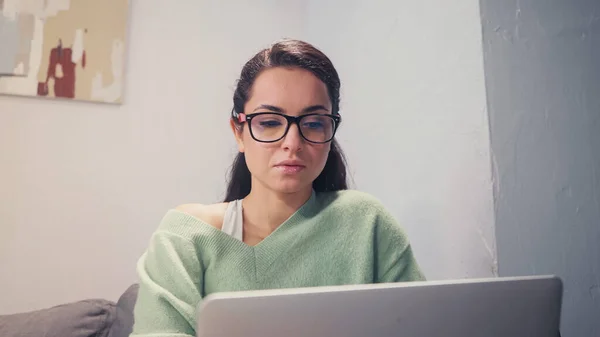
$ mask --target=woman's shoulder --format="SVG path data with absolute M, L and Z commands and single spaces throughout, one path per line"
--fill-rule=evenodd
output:
M 333 192 L 326 192 L 321 194 L 322 204 L 325 206 L 332 206 L 335 208 L 346 208 L 349 210 L 361 212 L 367 211 L 370 212 L 376 212 L 385 211 L 385 208 L 380 200 L 373 195 L 369 193 L 357 190 L 352 190 L 341 190 Z
M 193 204 L 184 204 L 169 209 L 163 217 L 154 234 L 156 235 L 169 237 L 178 236 L 195 241 L 199 239 L 203 240 L 210 238 L 219 237 L 223 223 L 227 203 L 207 204 Z
M 393 214 L 379 198 L 369 193 L 356 190 L 341 190 L 341 191 L 322 193 L 321 198 L 321 211 L 325 211 L 328 215 L 352 225 L 353 230 L 360 228 L 360 224 L 364 229 L 369 230 L 374 227 L 379 231 L 386 234 L 392 232 L 402 236 L 404 235 L 404 230 Z
M 220 230 L 222 228 L 224 216 L 228 205 L 228 203 L 205 204 L 194 203 L 193 203 L 179 205 L 173 209 L 177 212 L 179 212 L 197 219 L 200 221 L 205 223 Z

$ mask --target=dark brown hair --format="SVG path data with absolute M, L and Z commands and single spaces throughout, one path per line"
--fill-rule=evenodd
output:
M 245 105 L 249 98 L 254 81 L 263 70 L 276 67 L 287 67 L 303 69 L 309 71 L 318 78 L 326 85 L 331 102 L 333 114 L 339 114 L 340 94 L 340 81 L 337 71 L 328 57 L 315 47 L 305 42 L 296 40 L 285 40 L 275 43 L 270 47 L 259 52 L 246 63 L 242 69 L 233 98 L 232 120 L 241 127 L 237 119 L 233 117 L 233 112 L 243 113 Z M 320 175 L 313 181 L 313 189 L 317 192 L 327 192 L 347 189 L 346 170 L 346 163 L 344 155 L 337 141 L 333 139 L 328 157 L 324 168 Z M 225 200 L 227 202 L 243 198 L 249 194 L 251 189 L 251 175 L 246 163 L 244 153 L 239 152 L 235 158 L 231 168 Z

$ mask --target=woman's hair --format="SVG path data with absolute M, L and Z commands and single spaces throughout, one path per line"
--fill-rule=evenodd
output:
M 284 40 L 274 44 L 270 47 L 259 52 L 246 63 L 242 69 L 233 98 L 233 104 L 232 119 L 238 127 L 242 127 L 238 120 L 234 118 L 233 113 L 244 113 L 244 107 L 250 96 L 252 87 L 258 75 L 265 69 L 280 67 L 300 68 L 309 71 L 318 78 L 326 85 L 332 106 L 332 114 L 339 114 L 340 94 L 340 80 L 337 72 L 329 58 L 319 50 L 306 42 L 295 40 Z M 317 192 L 327 192 L 347 189 L 346 170 L 346 163 L 344 155 L 338 143 L 333 139 L 328 157 L 324 168 L 320 175 L 313 181 L 313 189 Z M 247 196 L 251 189 L 251 174 L 247 166 L 244 153 L 239 152 L 234 159 L 230 173 L 226 195 L 225 202 L 241 199 Z

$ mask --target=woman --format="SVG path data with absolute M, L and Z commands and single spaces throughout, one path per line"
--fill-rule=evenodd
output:
M 135 310 L 134 336 L 195 336 L 195 309 L 203 297 L 214 292 L 424 280 L 423 276 L 414 258 L 410 244 L 403 230 L 378 201 L 365 193 L 347 190 L 345 166 L 341 149 L 333 137 L 340 124 L 339 105 L 340 81 L 333 65 L 325 55 L 306 42 L 285 39 L 258 53 L 244 66 L 233 99 L 234 104 L 230 123 L 239 151 L 233 165 L 225 203 L 210 205 L 182 205 L 166 214 L 138 265 L 140 288 Z

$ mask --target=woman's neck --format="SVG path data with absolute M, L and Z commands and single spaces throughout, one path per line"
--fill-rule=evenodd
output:
M 243 199 L 244 217 L 244 222 L 270 234 L 302 206 L 311 197 L 312 191 L 312 185 L 301 191 L 293 193 L 278 193 L 257 184 L 253 184 L 252 190 L 248 196 Z

